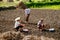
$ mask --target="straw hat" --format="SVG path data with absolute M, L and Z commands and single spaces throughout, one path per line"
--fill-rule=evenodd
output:
M 18 17 L 14 20 L 16 21 L 21 19 L 22 18 Z

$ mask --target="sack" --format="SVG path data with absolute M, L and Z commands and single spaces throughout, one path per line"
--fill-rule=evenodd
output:
M 49 30 L 50 32 L 54 32 L 56 30 L 54 28 L 50 28 Z
M 24 29 L 20 32 L 23 32 L 28 33 L 30 31 L 28 29 Z

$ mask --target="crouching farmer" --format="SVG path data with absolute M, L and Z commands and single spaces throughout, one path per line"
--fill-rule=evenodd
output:
M 38 21 L 37 26 L 40 32 L 41 31 L 44 29 L 43 19 L 42 19 Z
M 25 25 L 25 24 L 20 23 L 22 22 L 20 19 L 20 17 L 17 17 L 15 20 L 15 24 L 14 28 L 17 30 L 15 31 L 22 30 Z

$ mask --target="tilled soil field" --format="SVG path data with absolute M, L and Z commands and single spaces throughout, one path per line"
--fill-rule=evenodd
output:
M 31 14 L 30 13 L 29 24 L 26 24 L 26 27 L 25 28 L 28 28 L 30 30 L 30 33 L 28 33 L 27 35 L 37 35 L 37 36 L 41 36 L 42 35 L 42 36 L 45 36 L 50 38 L 54 38 L 55 40 L 60 40 L 60 10 L 49 10 L 49 9 L 31 9 Z M 17 10 L 3 10 L 3 11 L 0 11 L 0 33 L 3 33 L 9 31 L 15 30 L 13 28 L 14 27 L 14 20 L 15 18 L 20 16 L 22 21 L 23 20 L 23 22 L 25 17 L 24 17 L 24 11 L 22 9 L 17 9 Z M 39 21 L 40 18 L 43 18 L 44 19 L 44 23 L 47 23 L 50 27 L 54 27 L 56 31 L 55 32 L 43 32 L 41 33 L 38 31 L 38 29 L 37 30 L 36 23 Z M 26 34 L 25 35 L 26 35 Z

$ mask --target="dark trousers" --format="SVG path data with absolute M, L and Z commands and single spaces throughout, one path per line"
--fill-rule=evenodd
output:
M 28 22 L 30 14 L 27 14 L 26 17 L 26 21 Z
M 19 26 L 15 28 L 17 32 L 19 29 L 19 28 L 23 28 L 23 26 Z

